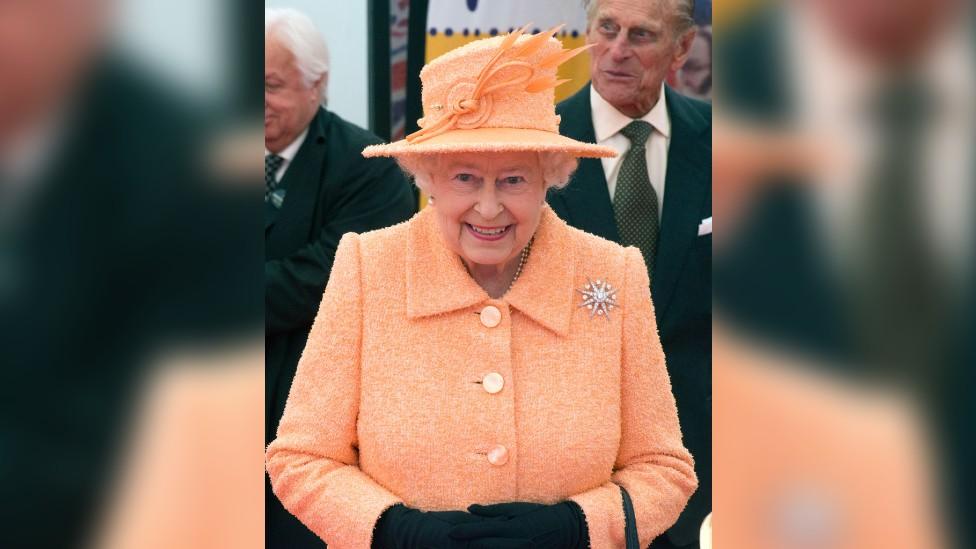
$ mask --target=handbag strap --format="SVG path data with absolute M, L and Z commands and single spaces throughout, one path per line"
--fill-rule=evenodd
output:
M 640 549 L 638 532 L 634 507 L 630 496 L 626 489 L 620 485 L 621 496 L 622 495 L 625 524 L 625 545 L 626 549 Z

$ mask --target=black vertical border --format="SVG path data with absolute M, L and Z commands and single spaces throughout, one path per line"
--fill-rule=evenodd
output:
M 429 0 L 411 0 L 408 29 L 407 75 L 405 117 L 405 136 L 418 130 L 417 120 L 423 116 L 421 97 L 421 85 L 419 74 L 425 63 L 427 25 Z
M 389 141 L 391 134 L 391 82 L 390 59 L 390 0 L 368 0 L 368 109 L 369 129 L 385 141 Z

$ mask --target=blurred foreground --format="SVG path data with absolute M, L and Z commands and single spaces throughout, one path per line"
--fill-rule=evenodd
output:
M 789 2 L 759 2 L 715 28 L 716 82 L 715 192 L 717 228 L 714 275 L 715 308 L 715 546 L 727 548 L 911 548 L 972 546 L 969 491 L 972 457 L 969 443 L 974 355 L 973 245 L 976 168 L 976 36 L 971 3 L 959 0 L 806 0 Z
M 0 547 L 248 547 L 262 543 L 260 520 L 262 489 L 262 353 L 257 344 L 263 320 L 263 294 L 259 168 L 261 104 L 256 95 L 260 62 L 257 12 L 247 16 L 233 3 L 165 5 L 138 0 L 15 0 L 0 2 L 0 386 L 3 392 L 0 419 Z M 212 82 L 184 80 L 160 68 L 198 65 L 201 59 L 213 59 Z M 172 58 L 159 44 L 191 44 L 188 58 Z M 246 64 L 220 53 L 228 50 L 253 61 Z M 139 27 L 127 34 L 119 24 Z

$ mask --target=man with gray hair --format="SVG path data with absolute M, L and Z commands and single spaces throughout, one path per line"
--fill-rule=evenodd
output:
M 650 277 L 653 302 L 686 446 L 692 452 L 700 485 L 676 524 L 652 542 L 652 548 L 697 547 L 700 527 L 711 505 L 711 105 L 678 94 L 664 83 L 667 76 L 685 63 L 695 36 L 694 0 L 583 0 L 587 16 L 586 40 L 591 45 L 591 83 L 556 107 L 561 118 L 560 133 L 575 139 L 612 147 L 621 154 L 614 159 L 582 159 L 571 183 L 547 198 L 556 213 L 573 226 L 642 251 Z
M 330 274 L 339 240 L 347 231 L 359 233 L 392 225 L 412 216 L 416 203 L 413 191 L 394 162 L 388 159 L 364 159 L 360 153 L 364 147 L 382 140 L 325 109 L 329 61 L 327 45 L 311 20 L 294 9 L 265 9 L 265 208 L 266 444 L 274 439 L 296 368 Z M 283 508 L 266 482 L 266 547 L 321 547 L 323 542 Z

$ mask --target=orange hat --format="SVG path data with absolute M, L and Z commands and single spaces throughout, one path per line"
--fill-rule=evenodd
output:
M 475 41 L 442 55 L 425 66 L 420 73 L 424 116 L 418 122 L 421 129 L 394 143 L 368 146 L 362 152 L 364 157 L 463 152 L 542 151 L 562 152 L 578 157 L 611 157 L 617 155 L 613 149 L 570 139 L 558 134 L 559 120 L 554 108 L 554 88 L 567 80 L 557 80 L 556 70 L 559 65 L 589 47 L 564 50 L 561 42 L 552 36 L 562 26 L 534 35 L 524 35 L 525 27 L 507 35 Z

